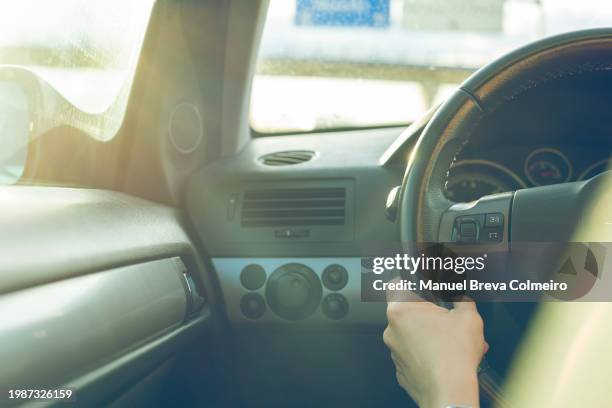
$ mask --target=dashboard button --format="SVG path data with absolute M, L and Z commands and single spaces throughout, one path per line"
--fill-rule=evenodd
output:
M 310 230 L 304 229 L 284 229 L 282 230 L 275 230 L 275 237 L 280 238 L 305 238 L 309 237 L 310 233 Z
M 334 320 L 338 320 L 346 316 L 349 308 L 348 301 L 343 295 L 337 293 L 333 293 L 326 296 L 322 303 L 322 310 L 324 314 L 329 318 Z
M 260 288 L 264 285 L 266 278 L 266 273 L 262 266 L 255 264 L 250 264 L 245 267 L 242 271 L 240 277 L 241 284 L 248 290 L 256 290 Z
M 334 291 L 340 290 L 345 287 L 348 281 L 348 273 L 346 269 L 342 266 L 337 264 L 333 264 L 325 268 L 322 275 L 322 281 L 324 286 L 328 289 Z
M 262 316 L 266 309 L 265 300 L 260 294 L 256 293 L 248 293 L 242 297 L 240 304 L 241 311 L 244 316 L 250 319 L 256 319 Z
M 487 214 L 485 218 L 485 226 L 488 227 L 496 227 L 503 226 L 504 221 L 504 217 L 503 214 L 499 213 L 493 213 L 491 214 Z

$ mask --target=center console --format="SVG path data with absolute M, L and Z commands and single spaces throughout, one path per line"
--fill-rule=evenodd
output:
M 386 303 L 361 302 L 361 258 L 213 258 L 213 264 L 217 272 L 224 298 L 229 320 L 234 323 L 245 324 L 264 323 L 268 324 L 297 323 L 323 325 L 351 325 L 356 324 L 377 325 L 385 320 Z

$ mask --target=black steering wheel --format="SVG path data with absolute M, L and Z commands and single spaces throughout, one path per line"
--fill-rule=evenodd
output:
M 610 186 L 612 177 L 608 172 L 587 181 L 532 188 L 484 197 L 473 203 L 466 204 L 450 202 L 445 196 L 444 189 L 449 168 L 482 120 L 522 94 L 542 84 L 599 71 L 612 71 L 612 29 L 597 29 L 569 33 L 540 40 L 510 53 L 482 68 L 465 81 L 437 111 L 423 131 L 413 151 L 404 177 L 399 200 L 399 212 L 402 243 L 408 252 L 417 251 L 422 244 L 459 242 L 463 240 L 475 246 L 485 243 L 511 259 L 514 245 L 519 242 L 566 242 L 571 240 L 574 230 L 594 192 Z M 501 397 L 498 382 L 483 371 L 481 382 L 483 390 L 499 403 Z M 612 234 L 612 225 L 607 232 Z

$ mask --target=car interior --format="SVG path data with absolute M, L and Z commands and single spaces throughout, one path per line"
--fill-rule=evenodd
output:
M 0 54 L 0 111 L 0 128 L 9 145 L 9 131 L 23 135 L 16 149 L 0 154 L 0 272 L 0 389 L 74 388 L 77 406 L 144 407 L 311 406 L 417 406 L 397 384 L 395 368 L 381 337 L 387 322 L 385 300 L 364 299 L 362 274 L 371 269 L 371 256 L 418 242 L 446 242 L 456 240 L 458 218 L 499 212 L 507 221 L 489 241 L 510 254 L 514 241 L 568 241 L 593 192 L 606 186 L 612 148 L 610 110 L 612 103 L 612 28 L 575 31 L 516 44 L 501 56 L 489 57 L 475 70 L 447 69 L 462 78 L 442 99 L 426 98 L 431 104 L 409 120 L 356 126 L 321 121 L 309 128 L 267 129 L 254 121 L 255 91 L 260 98 L 287 95 L 273 106 L 290 107 L 309 86 L 282 82 L 263 89 L 289 57 L 277 57 L 263 47 L 267 36 L 286 45 L 292 30 L 274 36 L 264 31 L 275 0 L 149 0 L 136 27 L 141 27 L 130 79 L 117 86 L 101 82 L 97 88 L 116 88 L 116 102 L 103 109 L 85 108 L 76 102 L 82 89 L 97 80 L 85 69 L 81 83 L 66 91 L 61 75 L 13 63 L 10 52 Z M 538 311 L 538 302 L 479 302 L 490 350 L 486 363 L 495 370 L 497 387 L 511 375 L 516 357 Z M 289 54 L 331 51 L 322 40 L 305 34 L 303 50 L 282 48 Z M 372 92 L 360 103 L 388 114 L 402 101 L 380 99 Z M 297 57 L 297 77 L 316 76 L 305 57 Z M 317 94 L 318 105 L 330 103 L 342 89 L 329 87 L 329 95 Z M 109 12 L 108 29 L 127 36 Z M 343 63 L 321 65 L 331 76 Z M 17 406 L 25 402 L 0 399 L 0 405 Z M 377 64 L 364 62 L 364 77 Z M 259 60 L 266 51 L 271 57 L 268 66 Z M 35 404 L 53 406 L 61 403 L 50 400 Z M 121 9 L 132 16 L 141 9 Z M 309 18 L 295 24 L 318 24 Z M 494 394 L 483 406 L 498 402 Z M 392 62 L 390 70 L 404 76 Z M 91 102 L 101 103 L 101 92 Z

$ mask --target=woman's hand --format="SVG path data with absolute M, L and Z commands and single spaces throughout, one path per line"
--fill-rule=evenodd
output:
M 471 298 L 454 304 L 454 309 L 450 310 L 422 300 L 415 300 L 398 302 L 390 300 L 387 309 L 388 325 L 383 334 L 384 341 L 391 351 L 391 356 L 396 368 L 396 374 L 398 382 L 422 408 L 441 408 L 451 405 L 466 405 L 474 408 L 479 406 L 478 393 L 477 368 L 488 347 L 483 334 L 483 322 Z

